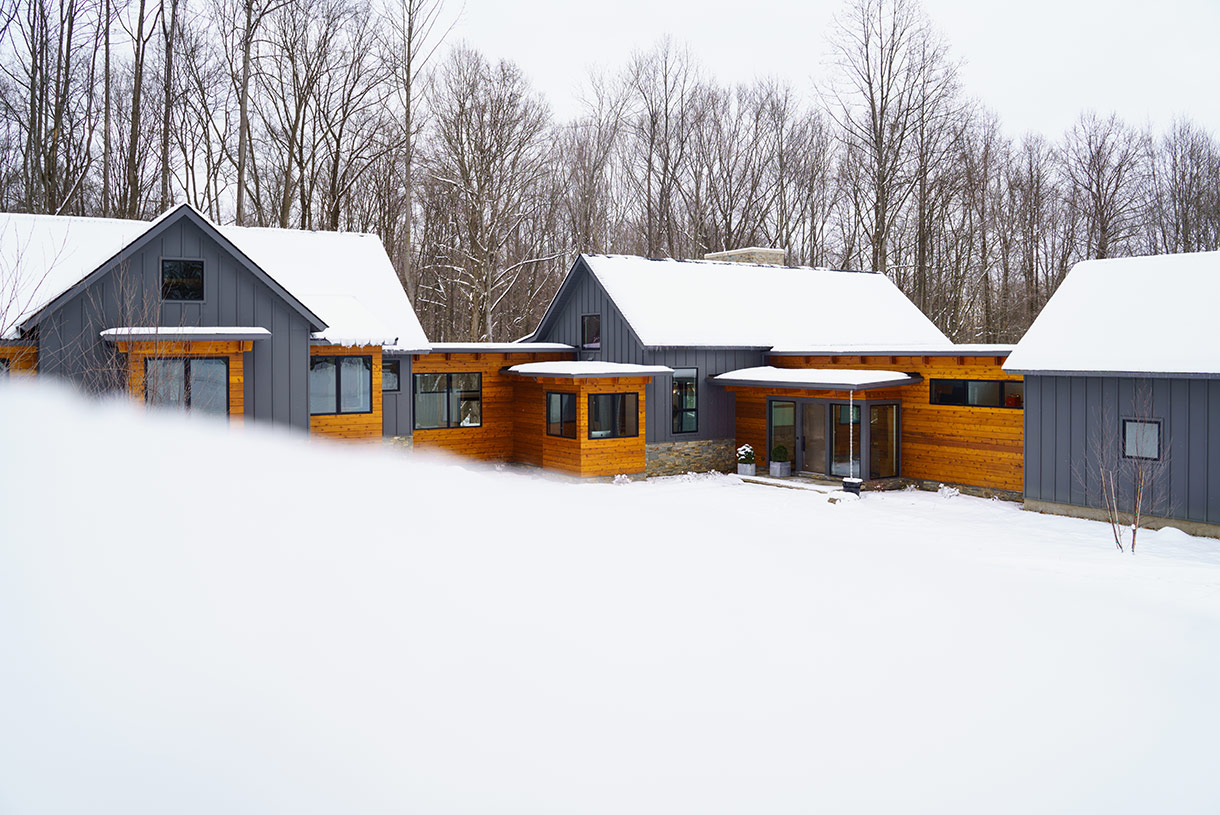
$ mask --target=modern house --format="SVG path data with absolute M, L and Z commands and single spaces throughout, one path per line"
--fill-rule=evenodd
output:
M 1151 526 L 1169 523 L 1199 534 L 1220 535 L 1220 252 L 1084 261 L 1072 269 L 1006 362 L 1005 370 L 1025 377 L 1024 500 L 1029 509 L 1100 518 L 1105 502 L 1103 483 L 1112 478 L 1118 489 L 1118 507 L 1130 512 L 1138 478 L 1147 481 L 1143 513 Z
M 953 345 L 885 275 L 781 266 L 783 251 L 747 249 L 739 256 L 773 263 L 739 263 L 737 253 L 718 253 L 718 260 L 688 261 L 580 255 L 529 340 L 574 345 L 581 360 L 668 367 L 645 386 L 646 473 L 734 468 L 734 449 L 748 442 L 762 464 L 781 445 L 798 472 L 873 479 L 894 478 L 952 482 L 1011 493 L 1022 489 L 1022 379 L 1001 369 L 1010 346 Z
M 153 222 L 15 214 L 0 214 L 0 375 L 35 371 L 69 379 L 96 393 L 124 388 L 139 400 L 227 416 L 232 423 L 248 419 L 299 428 L 318 435 L 349 439 L 409 438 L 412 431 L 411 365 L 414 354 L 428 354 L 430 346 L 378 238 L 368 235 L 217 226 L 190 206 L 179 206 Z
M 444 450 L 484 460 L 517 461 L 584 477 L 734 468 L 734 449 L 748 442 L 764 464 L 777 452 L 801 473 L 950 482 L 1012 493 L 1022 489 L 1022 379 L 1001 369 L 1008 347 L 953 345 L 884 275 L 782 266 L 782 251 L 751 249 L 700 262 L 580 255 L 530 338 L 514 343 L 429 343 L 379 241 L 374 236 L 217 226 L 189 206 L 180 206 L 153 222 L 18 215 L 0 215 L 0 264 L 12 294 L 0 328 L 0 368 L 15 373 L 32 370 L 73 379 L 91 390 L 125 389 L 144 401 L 292 426 L 319 435 L 348 439 L 390 439 L 424 450 Z

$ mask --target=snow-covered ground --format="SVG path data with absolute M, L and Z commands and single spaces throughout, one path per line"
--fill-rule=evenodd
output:
M 1144 532 L 1136 556 L 1115 553 L 1102 524 L 1026 513 L 1009 503 L 904 491 L 830 505 L 823 494 L 744 484 L 734 477 L 687 477 L 626 485 L 577 485 L 509 472 L 480 471 L 383 450 L 354 450 L 138 411 L 125 405 L 87 406 L 51 388 L 0 384 L 0 813 L 407 813 L 1220 812 L 1216 747 L 1220 726 L 1220 543 L 1172 531 Z

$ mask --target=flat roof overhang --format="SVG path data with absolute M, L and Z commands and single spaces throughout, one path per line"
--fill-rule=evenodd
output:
M 712 377 L 711 381 L 721 385 L 741 387 L 798 390 L 861 391 L 908 385 L 923 381 L 919 375 L 893 371 L 880 371 L 845 369 L 784 369 L 771 366 L 761 366 L 728 372 Z
M 672 369 L 665 366 L 604 362 L 582 361 L 548 362 L 525 363 L 509 367 L 507 371 L 522 376 L 540 378 L 583 379 L 646 377 L 672 373 Z
M 122 342 L 181 342 L 204 341 L 259 341 L 271 338 L 271 332 L 265 328 L 244 326 L 170 327 L 149 327 L 128 326 L 104 329 L 100 334 L 103 340 L 113 343 Z

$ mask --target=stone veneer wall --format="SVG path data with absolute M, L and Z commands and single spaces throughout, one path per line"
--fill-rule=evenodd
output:
M 726 439 L 646 444 L 646 475 L 651 476 L 674 475 L 689 472 L 704 472 L 714 470 L 725 472 L 736 472 L 736 452 L 735 439 Z

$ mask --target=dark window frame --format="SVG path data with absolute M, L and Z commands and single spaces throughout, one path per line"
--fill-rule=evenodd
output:
M 940 378 L 929 379 L 929 404 L 939 406 L 1016 410 L 1024 410 L 1024 380 Z M 969 402 L 969 383 L 985 383 L 999 383 L 999 404 L 978 404 Z M 936 387 L 938 383 L 960 383 L 965 395 L 959 401 L 951 399 L 937 398 Z M 1010 388 L 1015 386 L 1020 386 L 1020 405 L 1007 405 Z
M 203 258 L 174 257 L 160 257 L 161 285 L 161 302 L 184 303 L 198 304 L 206 302 L 206 284 L 207 264 Z M 166 294 L 166 263 L 187 263 L 200 263 L 199 284 L 199 297 L 171 297 Z
M 699 369 L 695 367 L 674 368 L 674 372 L 671 378 L 671 435 L 685 435 L 699 432 Z M 695 400 L 695 408 L 690 408 L 673 406 L 673 399 L 676 393 L 675 386 L 679 380 L 678 371 L 694 371 L 693 376 L 680 378 L 684 382 L 689 382 L 694 386 Z M 682 425 L 678 417 L 692 414 L 695 420 L 693 429 L 687 430 L 676 429 Z
M 1161 461 L 1164 456 L 1164 439 L 1163 420 L 1143 417 L 1128 417 L 1120 418 L 1120 454 L 1123 459 L 1135 461 Z M 1127 431 L 1129 423 L 1150 424 L 1157 426 L 1157 453 L 1156 457 L 1127 455 Z
M 147 405 L 149 396 L 148 390 L 149 380 L 148 367 L 150 362 L 166 360 L 184 360 L 183 406 L 186 410 L 191 411 L 191 383 L 190 364 L 192 360 L 218 360 L 223 362 L 225 366 L 225 416 L 229 416 L 231 411 L 231 375 L 230 360 L 228 356 L 188 356 L 166 355 L 164 356 L 144 357 L 144 401 Z
M 601 350 L 603 342 L 602 337 L 602 331 L 601 314 L 600 313 L 590 313 L 581 315 L 580 331 L 580 349 L 587 351 L 596 351 Z M 587 322 L 590 318 L 597 319 L 597 339 L 596 343 L 591 343 L 587 341 L 587 333 L 586 328 Z
M 372 355 L 355 355 L 345 354 L 341 355 L 317 354 L 310 357 L 310 369 L 311 373 L 314 362 L 325 360 L 334 362 L 335 378 L 335 411 L 317 412 L 310 411 L 310 416 L 364 415 L 373 413 L 375 409 L 374 402 L 374 391 L 372 387 L 372 376 L 374 364 Z M 342 410 L 342 361 L 347 359 L 356 359 L 367 360 L 369 364 L 369 410 Z
M 413 430 L 427 430 L 468 429 L 479 428 L 483 426 L 482 372 L 472 371 L 459 371 L 457 372 L 417 372 L 412 374 L 412 422 Z M 419 412 L 416 407 L 416 402 L 419 392 L 417 387 L 419 378 L 425 376 L 441 376 L 446 377 L 446 385 L 445 390 L 432 393 L 445 393 L 445 424 L 432 427 L 423 427 L 419 425 Z M 479 424 L 462 424 L 459 415 L 457 423 L 453 423 L 453 418 L 449 416 L 450 399 L 449 394 L 453 392 L 453 378 L 459 376 L 474 376 L 478 378 Z
M 594 393 L 588 394 L 588 400 L 587 438 L 592 441 L 598 441 L 629 438 L 638 438 L 640 434 L 639 407 L 639 393 L 634 391 L 626 392 L 604 393 Z M 594 436 L 593 419 L 593 399 L 615 397 L 623 398 L 632 397 L 635 401 L 635 408 L 629 415 L 635 416 L 635 432 L 630 434 L 624 433 L 619 434 L 617 426 L 612 427 L 609 435 Z M 617 415 L 617 411 L 611 410 L 612 414 Z
M 565 438 L 573 440 L 578 439 L 578 402 L 579 394 L 571 392 L 546 392 L 546 400 L 545 404 L 546 414 L 546 435 L 555 438 Z M 552 423 L 550 419 L 551 413 L 551 397 L 558 397 L 560 401 L 560 433 L 551 432 Z M 564 412 L 563 401 L 571 401 L 572 411 L 577 414 L 570 420 L 563 419 Z M 569 423 L 571 427 L 571 433 L 564 432 Z
M 401 391 L 401 360 L 395 359 L 383 359 L 382 364 L 382 392 L 397 393 Z M 393 369 L 396 384 L 394 388 L 387 388 L 385 385 L 387 369 Z

